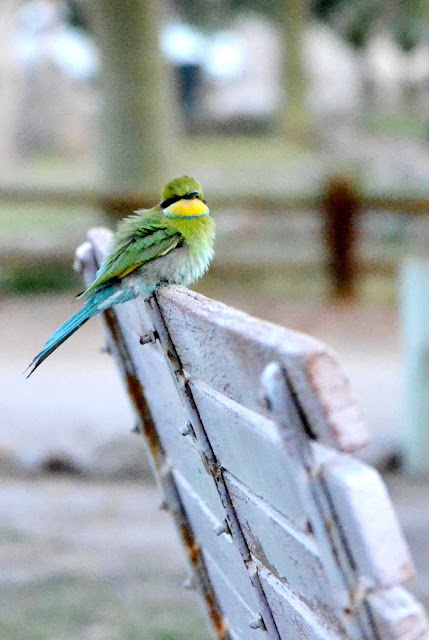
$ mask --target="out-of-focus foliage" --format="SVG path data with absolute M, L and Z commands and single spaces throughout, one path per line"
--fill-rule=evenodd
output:
M 429 36 L 429 3 L 425 0 L 309 0 L 302 0 L 308 7 L 309 12 L 316 18 L 331 25 L 344 39 L 357 48 L 363 47 L 375 31 L 389 30 L 403 50 L 409 51 L 425 38 Z M 213 20 L 222 17 L 225 21 L 234 11 L 248 10 L 273 16 L 280 14 L 284 0 L 176 0 L 175 5 L 183 18 L 191 23 L 209 27 Z
M 372 27 L 380 20 L 381 12 L 381 2 L 376 0 L 360 0 L 358 3 L 351 0 L 316 0 L 313 4 L 313 10 L 316 17 L 321 20 L 328 23 L 332 26 L 350 43 L 357 48 L 364 46 L 368 38 L 372 31 Z
M 66 18 L 66 22 L 72 27 L 77 28 L 81 30 L 90 32 L 91 30 L 84 6 L 81 0 L 66 0 L 64 3 L 64 10 Z
M 399 4 L 399 14 L 397 19 L 393 24 L 393 30 L 396 40 L 405 51 L 411 50 L 422 40 L 429 37 L 429 5 L 427 0 L 405 0 Z

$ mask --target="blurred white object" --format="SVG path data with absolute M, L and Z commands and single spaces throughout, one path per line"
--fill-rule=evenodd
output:
M 92 41 L 86 34 L 74 28 L 67 26 L 63 21 L 60 7 L 43 0 L 38 0 L 23 7 L 17 13 L 17 28 L 14 46 L 15 55 L 19 61 L 27 66 L 34 64 L 41 60 L 51 60 L 62 71 L 72 78 L 85 81 L 92 78 L 98 73 L 99 63 L 97 50 Z
M 213 35 L 208 44 L 208 49 L 205 61 L 205 69 L 210 76 L 219 80 L 230 80 L 238 77 L 244 71 L 246 64 L 246 46 L 242 37 L 238 34 L 231 31 L 221 31 Z
M 271 115 L 280 104 L 280 98 L 282 90 L 281 65 L 282 49 L 280 34 L 270 20 L 251 14 L 240 14 L 231 25 L 231 31 L 219 33 L 212 41 L 211 58 L 205 63 L 212 76 L 212 82 L 206 95 L 205 107 L 212 119 L 219 120 L 241 117 L 265 117 Z
M 407 56 L 395 42 L 390 34 L 379 33 L 374 35 L 367 47 L 364 58 L 364 73 L 366 81 L 373 93 L 373 98 L 375 105 L 381 107 L 383 111 L 396 109 L 400 106 L 401 90 L 406 77 L 407 65 L 406 67 Z
M 207 44 L 206 39 L 197 29 L 189 25 L 179 22 L 172 22 L 166 24 L 161 33 L 161 48 L 167 59 L 177 65 L 186 64 L 202 64 L 205 57 L 205 52 Z
M 329 27 L 319 24 L 312 24 L 306 31 L 303 44 L 303 51 L 304 63 L 309 76 L 309 104 L 312 110 L 318 113 L 329 113 L 348 112 L 359 107 L 362 99 L 360 68 L 359 58 L 357 53 Z

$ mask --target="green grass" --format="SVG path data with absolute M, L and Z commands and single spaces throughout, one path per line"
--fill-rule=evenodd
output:
M 10 292 L 23 293 L 42 293 L 50 291 L 77 290 L 82 286 L 81 280 L 73 271 L 72 266 L 75 247 L 84 240 L 88 227 L 103 225 L 103 217 L 94 209 L 82 206 L 64 204 L 53 206 L 39 204 L 14 204 L 0 203 L 0 290 L 4 293 Z
M 283 300 L 314 302 L 323 302 L 329 299 L 329 280 L 326 273 L 320 268 L 304 265 L 300 267 L 278 268 L 274 267 L 263 269 L 243 267 L 239 268 L 225 268 L 219 267 L 213 268 L 193 288 L 203 294 L 216 299 L 230 299 L 232 293 L 241 298 L 258 299 L 267 303 Z M 397 286 L 397 272 L 388 270 L 363 270 L 358 280 L 357 289 L 357 295 L 362 303 L 373 303 L 390 306 L 397 304 L 398 291 Z
M 392 114 L 368 112 L 361 115 L 361 124 L 364 130 L 368 131 L 374 134 L 394 136 L 400 138 L 411 138 L 424 139 L 428 136 L 429 120 L 425 118 L 404 114 Z
M 39 234 L 43 232 L 54 237 L 62 236 L 71 233 L 84 232 L 91 226 L 102 223 L 102 217 L 97 211 L 86 206 L 71 205 L 66 203 L 54 206 L 41 203 L 34 203 L 22 204 L 0 202 L 0 238 L 2 242 L 22 239 L 28 244 L 28 236 L 34 233 Z
M 287 142 L 279 136 L 265 136 L 233 136 L 227 137 L 215 136 L 196 136 L 177 141 L 180 152 L 181 161 L 190 162 L 196 158 L 203 164 L 209 164 L 219 167 L 229 166 L 236 168 L 237 164 L 244 169 L 255 167 L 277 166 L 283 163 L 286 167 L 301 162 L 315 153 L 292 142 Z
M 23 585 L 4 586 L 0 588 L 0 640 L 208 640 L 209 636 L 205 620 L 197 605 L 184 597 L 183 603 L 176 598 L 165 601 L 156 598 L 157 583 L 150 586 L 144 584 L 145 579 L 109 578 L 92 578 L 52 577 L 46 579 L 34 580 Z M 147 597 L 148 588 L 154 590 L 154 598 Z
M 24 294 L 39 294 L 51 292 L 72 291 L 77 292 L 82 289 L 82 278 L 72 270 L 72 255 L 68 261 L 55 258 L 55 256 L 49 259 L 38 258 L 32 259 L 18 263 L 12 263 L 8 262 L 0 265 L 0 291 L 5 294 L 7 293 Z

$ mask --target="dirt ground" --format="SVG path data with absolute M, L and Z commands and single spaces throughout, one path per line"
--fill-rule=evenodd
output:
M 0 490 L 0 640 L 187 640 L 209 640 L 204 618 L 195 594 L 184 590 L 183 583 L 187 576 L 184 559 L 168 515 L 159 510 L 159 497 L 155 489 L 134 483 L 116 484 L 77 481 L 72 479 L 42 479 L 33 480 L 3 480 Z
M 0 489 L 0 621 L 0 640 L 171 640 L 208 640 L 209 636 L 196 594 L 184 590 L 183 583 L 187 575 L 183 557 L 169 515 L 159 509 L 160 498 L 157 489 L 133 482 L 117 484 L 81 481 L 67 478 L 40 478 L 36 480 L 14 479 L 4 480 Z M 418 578 L 409 587 L 429 607 L 429 547 L 426 540 L 429 527 L 429 513 L 427 506 L 428 487 L 424 484 L 390 478 L 388 484 L 418 569 Z

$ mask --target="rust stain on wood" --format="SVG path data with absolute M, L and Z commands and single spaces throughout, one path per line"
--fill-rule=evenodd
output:
M 180 527 L 182 538 L 189 556 L 191 563 L 195 565 L 201 558 L 201 550 L 199 545 L 196 541 L 190 528 L 188 524 L 184 522 L 180 523 Z
M 153 422 L 151 413 L 145 398 L 141 384 L 138 378 L 131 374 L 127 374 L 126 379 L 127 388 L 129 395 L 132 400 L 135 407 L 142 418 L 143 426 L 143 430 L 148 442 L 151 451 L 155 458 L 160 448 L 158 435 L 155 426 Z
M 210 595 L 206 594 L 205 599 L 208 609 L 211 620 L 216 634 L 219 640 L 228 640 L 229 636 L 226 624 L 218 609 L 214 600 Z
M 181 536 L 187 551 L 190 561 L 195 568 L 197 574 L 200 573 L 199 566 L 203 561 L 200 546 L 195 539 L 191 529 L 187 522 L 180 522 L 180 528 Z M 219 640 L 228 640 L 229 636 L 226 624 L 222 616 L 216 601 L 213 595 L 205 590 L 204 589 L 203 595 L 207 605 L 209 615 L 214 629 Z
M 124 375 L 128 393 L 134 407 L 142 420 L 143 428 L 146 437 L 151 451 L 155 461 L 160 450 L 159 440 L 151 412 L 149 407 L 139 378 L 125 366 L 124 369 Z M 114 311 L 110 309 L 104 312 L 104 318 L 108 329 L 119 351 L 122 360 L 125 364 L 130 358 L 123 345 L 124 341 Z

